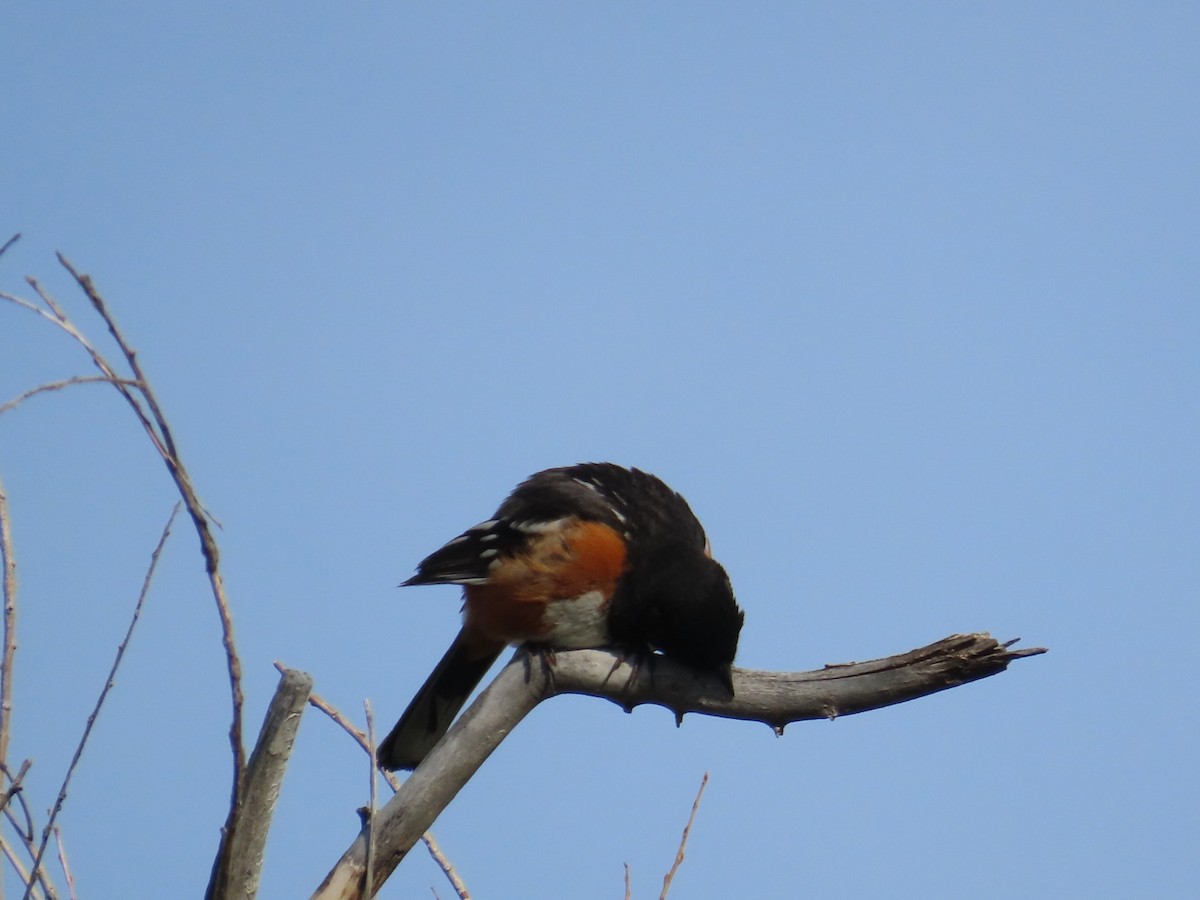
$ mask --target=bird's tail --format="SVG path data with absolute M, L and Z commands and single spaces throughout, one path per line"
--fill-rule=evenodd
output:
M 414 769 L 446 732 L 472 692 L 503 650 L 505 645 L 479 641 L 461 630 L 448 650 L 411 702 L 393 729 L 377 748 L 378 763 L 387 770 Z

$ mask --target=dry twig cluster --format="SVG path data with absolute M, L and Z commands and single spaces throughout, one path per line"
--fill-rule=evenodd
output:
M 100 374 L 96 376 L 75 376 L 34 387 L 0 407 L 0 414 L 9 412 L 31 397 L 79 384 L 100 382 L 112 385 L 124 399 L 167 468 L 198 535 L 205 567 L 220 621 L 226 660 L 232 711 L 229 737 L 233 764 L 230 811 L 209 895 L 223 896 L 224 864 L 232 855 L 239 824 L 247 762 L 243 742 L 243 701 L 241 664 L 234 638 L 232 613 L 221 574 L 219 551 L 210 520 L 180 455 L 162 407 L 139 362 L 137 355 L 91 280 L 60 254 L 59 263 L 68 271 L 106 327 L 128 372 L 124 373 L 88 339 L 57 300 L 36 278 L 25 279 L 38 299 L 34 300 L 0 292 L 0 300 L 33 313 L 67 334 L 83 350 Z M 0 509 L 3 514 L 3 528 L 0 532 L 4 558 L 5 646 L 0 668 L 3 673 L 3 685 L 0 689 L 0 765 L 7 765 L 7 745 L 11 719 L 11 683 L 15 652 L 16 582 L 10 523 L 6 503 Z M 33 855 L 33 877 L 23 877 L 28 898 L 36 887 L 48 897 L 58 896 L 41 864 L 55 818 L 65 797 L 68 783 L 108 689 L 107 683 L 70 765 L 61 792 Z M 139 614 L 162 544 L 155 553 L 130 626 L 130 634 Z M 21 797 L 19 780 L 9 777 L 13 796 Z M 0 256 L 18 239 L 16 235 L 0 247 Z M 124 642 L 114 663 L 114 674 L 124 652 Z

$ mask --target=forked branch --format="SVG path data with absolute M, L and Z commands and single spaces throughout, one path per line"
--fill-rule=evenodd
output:
M 559 651 L 549 668 L 537 657 L 519 651 L 374 818 L 372 882 L 377 891 L 410 848 L 504 738 L 536 704 L 557 694 L 576 693 L 607 698 L 629 710 L 646 702 L 667 707 L 680 719 L 689 712 L 763 722 L 779 733 L 792 721 L 832 718 L 902 702 L 1002 672 L 1013 660 L 1046 652 L 1041 648 L 1011 650 L 1013 642 L 1000 643 L 987 634 L 954 635 L 918 650 L 868 662 L 830 665 L 815 671 L 787 673 L 734 669 L 735 696 L 723 699 L 711 680 L 664 658 L 655 658 L 636 672 L 630 661 L 603 650 Z M 359 835 L 312 897 L 316 900 L 355 900 L 364 896 L 366 848 L 365 831 Z

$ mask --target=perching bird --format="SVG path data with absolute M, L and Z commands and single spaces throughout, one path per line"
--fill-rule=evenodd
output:
M 490 519 L 475 525 L 423 560 L 405 585 L 458 584 L 464 587 L 464 623 L 457 637 L 377 751 L 379 764 L 388 769 L 414 769 L 442 736 L 475 687 L 506 646 L 528 644 L 550 651 L 611 646 L 634 652 L 653 651 L 716 677 L 732 692 L 731 669 L 743 620 L 724 568 L 712 558 L 705 532 L 684 499 L 653 475 L 607 463 L 589 463 L 538 472 L 516 488 Z

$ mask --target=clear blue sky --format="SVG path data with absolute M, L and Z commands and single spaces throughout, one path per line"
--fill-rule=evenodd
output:
M 359 719 L 365 697 L 389 725 L 452 637 L 458 622 L 453 589 L 396 589 L 424 554 L 487 514 L 519 479 L 542 467 L 603 458 L 652 470 L 685 493 L 704 522 L 748 614 L 738 661 L 753 668 L 800 669 L 903 651 L 957 631 L 985 630 L 1053 649 L 988 681 L 861 717 L 792 726 L 781 740 L 763 726 L 700 719 L 573 698 L 545 704 L 511 736 L 434 828 L 477 897 L 619 898 L 628 861 L 636 899 L 656 897 L 703 771 L 712 778 L 672 897 L 1186 897 L 1195 889 L 1198 803 L 1195 637 L 1200 629 L 1200 166 L 1200 9 L 1194 3 L 112 4 L 15 2 L 0 21 L 0 229 L 26 235 L 0 262 L 0 289 L 27 293 L 22 276 L 40 276 L 99 341 L 104 334 L 52 256 L 58 248 L 95 277 L 154 380 L 205 502 L 217 516 L 246 678 L 248 721 L 256 730 L 280 660 L 313 673 L 319 692 Z M 173 490 L 119 399 L 91 385 L 35 400 L 0 420 L 0 471 L 11 498 L 23 588 L 12 759 L 35 758 L 28 796 L 48 806 L 121 634 Z M 226 808 L 228 702 L 217 625 L 192 531 L 178 528 L 139 631 L 76 779 L 62 822 L 81 898 L 199 896 Z M 307 715 L 268 849 L 263 898 L 306 897 L 354 836 L 367 782 L 361 755 L 328 721 Z M 79 351 L 22 310 L 0 308 L 0 402 L 38 383 L 89 370 Z M 383 891 L 386 898 L 451 893 L 420 850 Z

